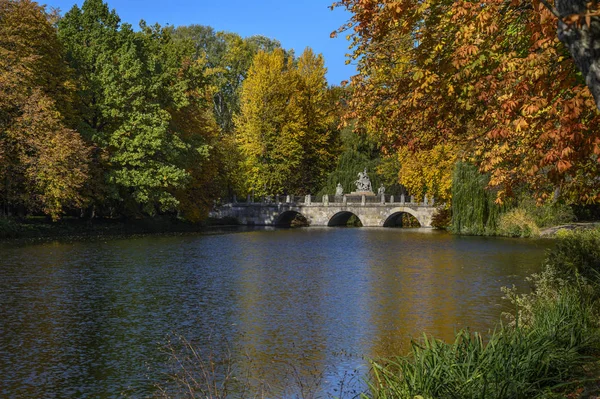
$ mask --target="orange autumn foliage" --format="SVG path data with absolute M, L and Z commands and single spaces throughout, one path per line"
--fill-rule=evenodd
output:
M 62 52 L 55 30 L 50 21 L 52 17 L 38 3 L 28 0 L 0 0 L 0 202 L 2 206 L 0 215 L 26 208 L 42 212 L 55 220 L 59 219 L 68 208 L 81 206 L 84 201 L 81 190 L 88 177 L 88 160 L 90 149 L 76 131 L 68 128 L 67 122 L 71 117 L 70 110 L 73 88 L 69 78 L 69 71 L 62 58 Z
M 500 200 L 518 187 L 533 188 L 541 199 L 548 197 L 557 187 L 572 200 L 590 202 L 600 201 L 600 125 L 600 117 L 593 99 L 565 48 L 556 37 L 556 19 L 548 9 L 527 1 L 484 0 L 480 2 L 437 0 L 342 0 L 333 4 L 352 12 L 351 20 L 337 32 L 349 31 L 353 49 L 352 58 L 357 60 L 359 73 L 352 78 L 353 94 L 346 118 L 354 120 L 382 142 L 387 151 L 428 151 L 440 144 L 448 144 L 456 148 L 458 158 L 473 162 L 491 176 L 490 185 L 497 187 Z

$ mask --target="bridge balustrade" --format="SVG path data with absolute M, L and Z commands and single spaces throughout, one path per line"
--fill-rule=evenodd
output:
M 326 204 L 329 206 L 338 206 L 343 204 L 350 205 L 363 204 L 364 197 L 364 204 L 400 204 L 424 206 L 433 206 L 434 202 L 433 198 L 426 199 L 427 202 L 413 202 L 415 197 L 409 196 L 404 196 L 384 195 L 383 200 L 381 195 L 368 196 L 346 194 L 342 196 L 329 195 L 326 203 L 323 197 L 318 197 L 311 196 L 310 205 L 315 206 L 322 206 Z M 255 198 L 253 202 L 251 197 L 240 199 L 234 199 L 233 203 L 249 205 L 254 204 L 285 204 L 303 206 L 307 205 L 307 196 L 280 195 L 278 196 L 273 195 L 257 198 Z

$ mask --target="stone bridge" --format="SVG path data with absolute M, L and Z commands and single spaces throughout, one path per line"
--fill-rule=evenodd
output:
M 351 216 L 355 215 L 361 222 L 364 227 L 389 227 L 398 225 L 403 213 L 413 215 L 422 227 L 431 227 L 432 217 L 436 210 L 433 201 L 417 203 L 411 197 L 408 202 L 402 195 L 399 201 L 395 201 L 394 196 L 358 196 L 346 195 L 338 197 L 333 197 L 331 202 L 328 195 L 324 195 L 321 202 L 313 202 L 311 196 L 293 197 L 287 196 L 283 198 L 267 198 L 261 202 L 233 202 L 221 206 L 211 213 L 212 218 L 233 218 L 243 225 L 280 226 L 289 226 L 292 220 L 299 214 L 305 217 L 308 222 L 309 226 L 341 226 L 346 224 Z

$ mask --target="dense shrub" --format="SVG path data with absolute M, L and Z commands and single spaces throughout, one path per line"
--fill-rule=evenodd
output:
M 572 231 L 559 231 L 557 235 L 557 242 L 554 248 L 549 252 L 548 259 L 548 263 L 558 271 L 563 276 L 571 277 L 575 274 L 582 277 L 585 282 L 589 282 L 595 284 L 600 284 L 600 228 L 595 229 Z
M 531 237 L 539 235 L 539 229 L 533 218 L 522 208 L 514 208 L 500 215 L 496 233 L 501 236 L 518 237 Z
M 573 209 L 568 205 L 557 202 L 550 202 L 540 205 L 536 204 L 535 200 L 529 197 L 525 197 L 519 201 L 519 208 L 523 209 L 534 221 L 540 228 L 559 225 L 573 222 L 576 218 Z
M 532 198 L 525 197 L 519 201 L 518 207 L 509 210 L 499 216 L 496 232 L 497 235 L 515 237 L 533 237 L 539 235 L 539 229 L 544 227 L 562 225 L 574 221 L 575 217 L 573 210 L 568 205 L 557 203 L 549 203 L 538 205 Z
M 443 207 L 445 208 L 438 208 L 432 217 L 431 226 L 437 229 L 446 229 L 450 226 L 451 222 L 451 214 L 450 209 Z

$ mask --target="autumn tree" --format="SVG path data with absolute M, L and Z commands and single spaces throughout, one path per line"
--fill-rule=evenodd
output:
M 238 140 L 245 159 L 245 169 L 250 187 L 256 194 L 265 195 L 288 192 L 299 193 L 316 193 L 325 179 L 327 173 L 334 165 L 333 147 L 337 133 L 325 76 L 325 70 L 322 57 L 307 49 L 297 61 L 280 49 L 276 49 L 273 53 L 259 52 L 256 56 L 242 89 L 240 116 L 236 119 Z
M 71 118 L 70 109 L 73 89 L 69 71 L 62 57 L 64 53 L 53 27 L 49 21 L 50 15 L 37 3 L 26 0 L 14 1 L 0 0 L 0 101 L 0 196 L 4 204 L 4 214 L 19 208 L 23 210 L 39 210 L 57 220 L 64 212 L 66 208 L 78 206 L 82 203 L 81 188 L 87 178 L 89 150 L 77 132 L 67 128 L 66 123 Z
M 217 196 L 230 198 L 237 192 L 242 192 L 245 184 L 240 167 L 242 157 L 234 137 L 235 126 L 234 121 L 236 116 L 240 111 L 240 102 L 241 88 L 256 53 L 261 50 L 269 52 L 282 47 L 278 41 L 262 36 L 252 36 L 244 39 L 239 34 L 228 32 L 216 32 L 210 26 L 194 25 L 177 27 L 173 29 L 173 37 L 175 41 L 193 46 L 195 50 L 193 60 L 204 61 L 212 90 L 212 107 L 215 120 L 219 126 L 220 134 L 218 145 L 214 147 L 214 153 L 211 157 L 211 166 L 217 170 L 218 174 L 211 179 L 212 187 Z
M 440 143 L 427 150 L 412 151 L 407 147 L 399 147 L 397 153 L 391 156 L 396 157 L 399 165 L 397 177 L 410 194 L 420 199 L 426 195 L 430 198 L 434 197 L 439 202 L 448 204 L 452 197 L 452 175 L 457 159 L 457 147 L 450 144 Z
M 338 133 L 337 126 L 335 95 L 328 87 L 325 75 L 326 71 L 322 54 L 315 55 L 311 48 L 306 48 L 297 61 L 297 71 L 299 79 L 299 85 L 297 89 L 297 95 L 303 115 L 302 119 L 304 123 L 302 136 L 300 141 L 304 151 L 303 158 L 299 171 L 300 177 L 299 188 L 301 192 L 314 193 L 321 187 L 327 175 L 333 168 L 335 164 Z
M 285 56 L 283 50 L 276 50 L 272 53 L 260 52 L 254 57 L 254 62 L 242 87 L 241 102 L 241 113 L 236 120 L 238 141 L 245 159 L 244 165 L 249 187 L 258 195 L 270 195 L 296 189 L 298 185 L 299 177 L 298 170 L 302 161 L 303 151 L 300 140 L 303 130 L 302 111 L 296 95 L 296 89 L 298 85 L 298 77 L 294 70 L 293 61 Z
M 524 2 L 485 1 L 482 5 L 465 1 L 430 0 L 426 1 L 370 1 L 344 0 L 335 4 L 352 12 L 352 19 L 340 31 L 349 29 L 359 74 L 352 79 L 353 93 L 348 118 L 354 119 L 382 142 L 387 153 L 432 151 L 439 145 L 449 146 L 457 158 L 475 163 L 481 171 L 490 173 L 489 185 L 496 187 L 499 200 L 512 194 L 516 187 L 527 187 L 537 192 L 540 199 L 546 198 L 559 187 L 566 198 L 579 201 L 594 201 L 599 199 L 600 190 L 598 157 L 600 153 L 599 120 L 594 101 L 566 50 L 556 37 L 555 20 L 547 9 Z

